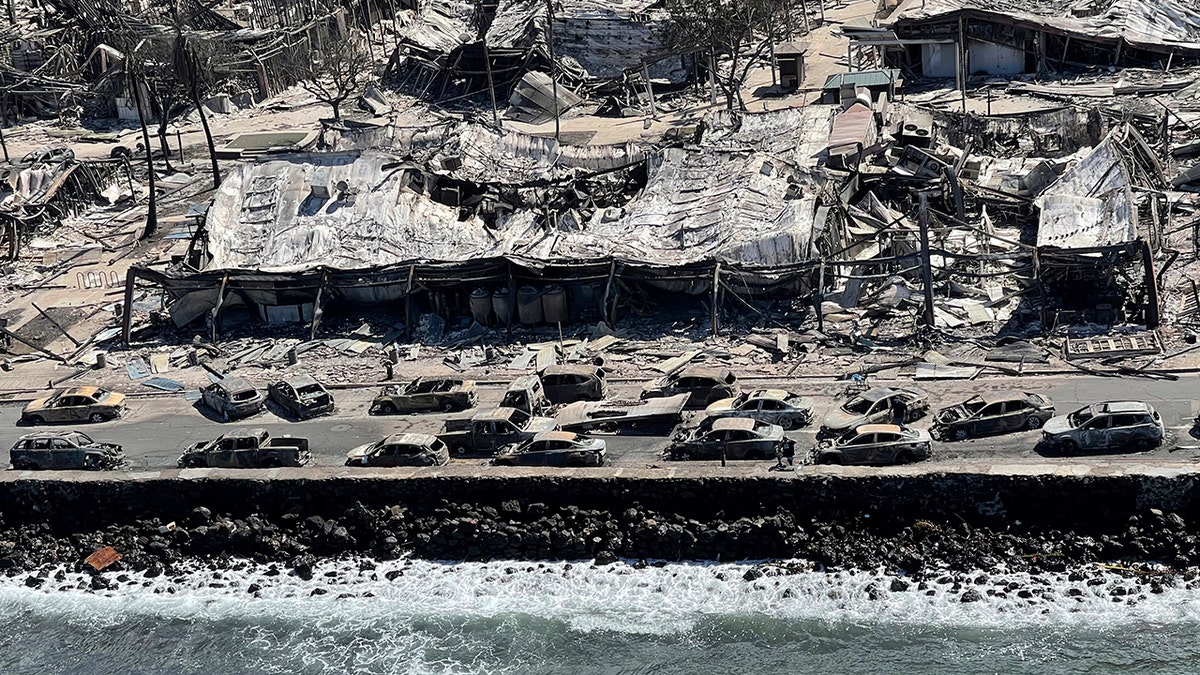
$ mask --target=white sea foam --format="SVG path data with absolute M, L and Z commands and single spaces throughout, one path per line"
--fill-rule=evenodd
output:
M 286 572 L 268 576 L 266 568 L 246 564 L 245 570 L 221 572 L 218 580 L 209 569 L 197 569 L 170 577 L 147 578 L 131 573 L 112 590 L 88 591 L 88 576 L 70 572 L 57 582 L 52 572 L 39 590 L 25 586 L 26 575 L 0 580 L 0 618 L 14 607 L 36 607 L 39 612 L 86 618 L 91 623 L 118 625 L 137 614 L 168 620 L 220 620 L 229 616 L 252 622 L 289 618 L 309 624 L 337 623 L 340 629 L 385 625 L 389 621 L 437 620 L 446 617 L 500 621 L 515 615 L 560 622 L 576 632 L 608 631 L 644 635 L 669 635 L 687 632 L 706 619 L 737 618 L 848 623 L 854 625 L 887 624 L 978 628 L 1183 623 L 1200 621 L 1200 590 L 1188 589 L 1182 581 L 1165 583 L 1158 594 L 1124 574 L 1087 569 L 1087 580 L 1070 581 L 1067 575 L 990 574 L 984 583 L 975 584 L 975 575 L 956 575 L 962 586 L 927 579 L 927 589 L 889 590 L 893 577 L 865 572 L 802 572 L 744 580 L 749 564 L 675 564 L 637 569 L 623 562 L 601 568 L 585 563 L 494 562 L 490 563 L 385 562 L 370 570 L 360 570 L 359 560 L 327 561 L 316 566 L 314 579 L 305 581 Z M 1018 598 L 1019 589 L 1050 590 L 1049 597 Z M 974 588 L 980 600 L 962 603 L 962 595 Z M 247 591 L 253 583 L 261 587 L 255 595 Z M 1129 592 L 1114 596 L 1118 586 Z M 1005 594 L 1005 584 L 1018 586 Z

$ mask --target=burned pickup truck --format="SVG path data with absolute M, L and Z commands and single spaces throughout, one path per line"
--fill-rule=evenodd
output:
M 247 429 L 229 432 L 213 440 L 194 444 L 178 459 L 178 467 L 183 468 L 207 467 L 216 468 L 267 468 L 304 466 L 311 461 L 308 438 L 287 436 L 271 437 L 265 429 Z
M 446 412 L 465 410 L 474 406 L 477 401 L 475 381 L 450 378 L 418 378 L 404 385 L 386 385 L 374 399 L 369 410 L 370 414 L 385 414 L 431 412 L 441 411 Z
M 554 418 L 534 417 L 514 408 L 501 407 L 480 412 L 471 417 L 447 420 L 443 432 L 437 436 L 451 449 L 451 453 L 456 456 L 490 456 L 500 449 L 529 439 L 539 432 L 557 430 L 558 426 Z
M 555 416 L 562 431 L 628 434 L 666 434 L 682 421 L 682 412 L 691 394 L 683 393 L 668 397 L 630 401 L 575 402 L 564 407 Z

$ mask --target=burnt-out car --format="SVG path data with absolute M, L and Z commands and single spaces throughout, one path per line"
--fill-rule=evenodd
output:
M 47 423 L 75 423 L 84 422 L 97 423 L 121 417 L 126 407 L 126 398 L 124 394 L 110 391 L 94 386 L 81 386 L 57 391 L 48 397 L 36 399 L 27 404 L 22 411 L 21 422 L 25 424 L 36 425 Z
M 10 450 L 10 463 L 13 468 L 19 470 L 109 470 L 121 467 L 125 462 L 122 446 L 116 444 L 98 442 L 82 432 L 74 431 L 48 431 L 22 436 Z
M 713 459 L 766 459 L 777 457 L 777 450 L 786 456 L 794 446 L 794 441 L 786 437 L 782 428 L 778 425 L 761 422 L 748 418 L 718 418 L 711 421 L 711 426 L 703 425 L 692 431 L 677 435 L 667 450 L 667 455 L 674 460 Z
M 1043 427 L 1043 442 L 1051 449 L 1065 455 L 1071 455 L 1082 452 L 1118 451 L 1144 451 L 1159 445 L 1165 437 L 1165 428 L 1160 414 L 1149 404 L 1139 401 L 1108 401 L 1085 406 L 1068 414 L 1054 417 L 1047 421 Z
M 500 406 L 520 410 L 530 415 L 543 415 L 551 409 L 552 405 L 546 397 L 540 378 L 536 375 L 524 375 L 513 380 L 508 387 Z
M 820 441 L 812 452 L 812 460 L 818 464 L 874 465 L 904 464 L 928 459 L 931 455 L 932 441 L 928 432 L 922 429 L 912 429 L 901 425 L 887 424 L 871 424 L 860 426 L 836 438 Z
M 739 394 L 738 396 L 717 401 L 707 407 L 704 414 L 708 417 L 746 417 L 774 424 L 778 424 L 786 430 L 796 429 L 810 424 L 813 418 L 813 411 L 809 402 L 799 395 L 785 390 L 762 389 Z
M 974 437 L 1001 434 L 1024 430 L 1037 430 L 1054 416 L 1055 408 L 1050 400 L 1038 394 L 1015 391 L 1001 391 L 976 395 L 956 405 L 943 408 L 934 415 L 933 431 L 942 439 L 964 440 Z
M 539 374 L 546 398 L 553 404 L 564 404 L 582 400 L 602 400 L 607 393 L 607 383 L 604 369 L 597 366 L 577 364 L 567 364 L 548 367 Z
M 928 412 L 929 406 L 925 393 L 920 390 L 882 387 L 874 387 L 852 397 L 840 407 L 829 412 L 824 419 L 820 433 L 822 437 L 838 436 L 865 424 L 890 424 L 898 422 L 907 423 L 920 418 Z
M 390 385 L 383 387 L 373 400 L 369 412 L 373 414 L 386 414 L 432 412 L 448 412 L 466 410 L 476 405 L 477 399 L 476 385 L 474 381 L 454 378 L 419 378 L 402 385 Z
M 449 463 L 450 457 L 449 449 L 444 442 L 432 434 L 410 433 L 401 433 L 391 435 L 377 442 L 358 446 L 347 453 L 346 466 L 392 467 L 415 466 L 441 466 Z
M 262 411 L 266 398 L 264 393 L 244 378 L 230 375 L 202 389 L 202 399 L 205 405 L 211 409 L 221 421 L 229 421 L 233 419 L 248 417 Z
M 307 419 L 332 413 L 336 407 L 331 394 L 321 383 L 311 376 L 301 374 L 268 384 L 268 396 L 272 402 L 279 406 L 296 419 Z
M 687 409 L 701 409 L 717 401 L 735 396 L 740 391 L 736 375 L 727 368 L 692 366 L 647 383 L 639 396 L 643 399 L 665 397 L 688 393 Z
M 501 449 L 492 460 L 493 464 L 501 466 L 544 466 L 567 467 L 594 467 L 603 465 L 606 457 L 606 442 L 602 439 L 594 438 L 563 431 L 544 431 L 523 442 Z

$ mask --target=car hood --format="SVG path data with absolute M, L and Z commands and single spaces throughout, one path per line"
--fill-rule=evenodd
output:
M 1068 415 L 1060 415 L 1051 418 L 1044 423 L 1043 427 L 1043 431 L 1047 434 L 1055 435 L 1065 433 L 1071 431 L 1073 427 L 1070 424 Z
M 45 409 L 49 397 L 45 397 L 36 399 L 30 402 L 23 408 L 23 412 L 39 411 Z
M 727 414 L 733 410 L 735 398 L 732 397 L 719 400 L 711 404 L 705 408 L 704 413 L 707 415 Z
M 847 430 L 865 423 L 865 416 L 857 414 L 848 413 L 840 409 L 835 409 L 827 414 L 823 422 L 823 426 L 828 429 L 835 430 Z
M 125 405 L 126 395 L 118 392 L 110 392 L 107 397 L 99 402 L 101 405 L 117 406 Z
M 373 444 L 368 443 L 355 447 L 346 453 L 347 459 L 361 459 L 367 455 L 370 449 Z

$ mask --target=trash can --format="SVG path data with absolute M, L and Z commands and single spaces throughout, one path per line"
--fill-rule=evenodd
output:
M 541 298 L 541 293 L 537 288 L 530 286 L 523 286 L 517 290 L 517 303 L 519 319 L 521 323 L 529 325 L 541 323 L 543 320 L 543 308 Z

